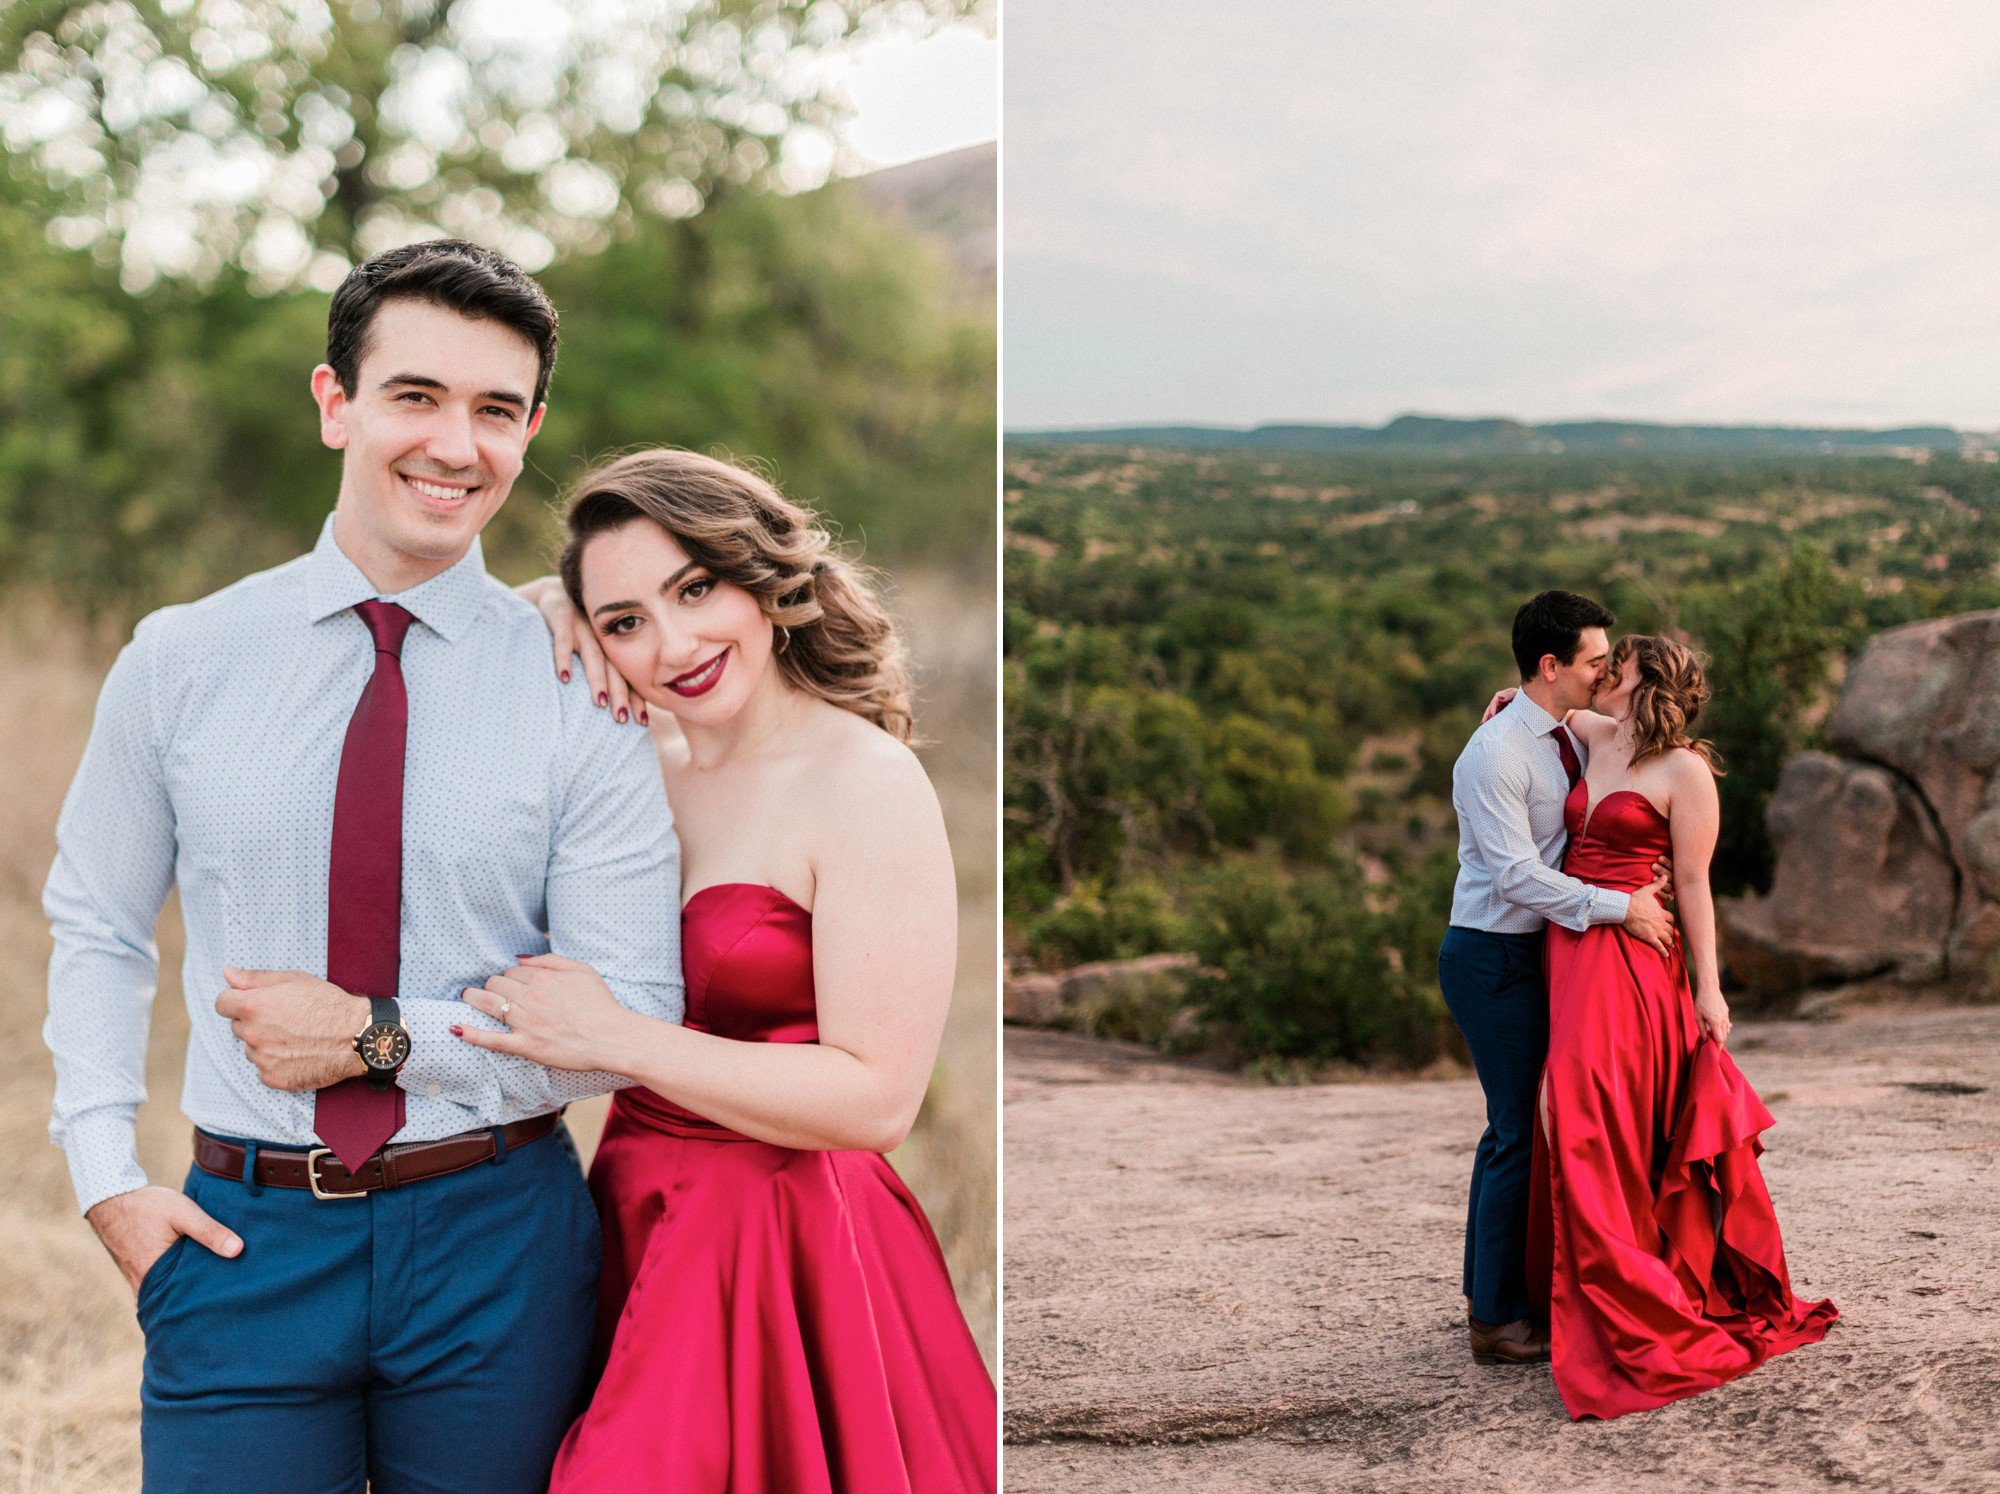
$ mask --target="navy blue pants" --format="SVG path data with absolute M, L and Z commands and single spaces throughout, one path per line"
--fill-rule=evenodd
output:
M 541 1494 L 564 1431 L 582 1402 L 600 1257 L 599 1225 L 566 1129 L 467 1170 L 351 1200 L 323 1201 L 306 1191 L 252 1186 L 191 1169 L 185 1192 L 245 1242 L 240 1256 L 225 1260 L 186 1236 L 172 1244 L 141 1283 L 137 1309 L 146 1342 L 142 1397 L 143 1486 L 147 1494 L 361 1494 L 365 1480 L 376 1494 Z
M 1473 1160 L 1464 1259 L 1464 1288 L 1474 1317 L 1489 1324 L 1504 1324 L 1530 1315 L 1525 1262 L 1529 1187 L 1539 1085 L 1548 1047 L 1548 1013 L 1543 934 L 1500 934 L 1453 926 L 1447 932 L 1439 955 L 1438 976 L 1443 999 L 1467 1041 L 1485 1097 L 1487 1123 Z

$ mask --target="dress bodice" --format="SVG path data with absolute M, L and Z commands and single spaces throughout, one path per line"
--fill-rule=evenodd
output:
M 779 890 L 762 884 L 730 882 L 703 887 L 688 900 L 681 917 L 687 1028 L 741 1041 L 811 1043 L 818 1040 L 810 913 Z M 634 1119 L 683 1133 L 697 1132 L 725 1140 L 736 1135 L 644 1088 L 622 1090 L 615 1101 Z
M 1623 891 L 1635 890 L 1652 880 L 1653 863 L 1671 852 L 1671 829 L 1667 819 L 1644 794 L 1632 789 L 1613 789 L 1590 807 L 1588 781 L 1580 776 L 1565 802 L 1565 821 L 1570 836 L 1563 869 L 1571 876 L 1597 886 Z
M 777 1490 L 826 1494 L 996 1494 L 998 1417 L 994 1385 L 954 1296 L 948 1265 L 921 1206 L 883 1155 L 870 1150 L 797 1148 L 756 1140 L 692 1114 L 643 1088 L 616 1094 L 589 1176 L 602 1219 L 598 1373 L 588 1407 L 570 1429 L 549 1481 L 550 1494 L 765 1494 Z M 771 886 L 730 882 L 699 889 L 682 910 L 687 1027 L 750 1043 L 813 1043 L 817 1036 L 810 913 Z

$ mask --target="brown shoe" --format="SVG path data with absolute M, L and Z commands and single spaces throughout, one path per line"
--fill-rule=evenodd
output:
M 1547 1361 L 1551 1357 L 1546 1333 L 1536 1328 L 1530 1320 L 1524 1318 L 1504 1325 L 1487 1325 L 1475 1319 L 1469 1319 L 1469 1343 L 1475 1362 L 1482 1364 L 1521 1364 Z

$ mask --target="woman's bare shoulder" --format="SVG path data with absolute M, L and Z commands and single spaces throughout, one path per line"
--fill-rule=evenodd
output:
M 831 706 L 844 719 L 818 723 L 811 744 L 814 761 L 804 766 L 793 797 L 799 808 L 799 826 L 815 876 L 823 888 L 830 877 L 859 878 L 868 886 L 889 890 L 935 875 L 950 876 L 950 855 L 942 804 L 918 756 L 909 746 L 862 718 Z
M 809 774 L 825 791 L 829 809 L 837 816 L 916 810 L 937 803 L 935 790 L 915 750 L 865 718 L 823 701 L 813 714 Z
M 1657 771 L 1665 781 L 1676 803 L 1719 803 L 1715 772 L 1708 761 L 1699 753 L 1687 747 L 1674 747 L 1667 750 L 1660 759 Z

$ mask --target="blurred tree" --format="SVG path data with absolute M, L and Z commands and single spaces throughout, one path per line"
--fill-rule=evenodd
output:
M 1200 785 L 1203 807 L 1220 844 L 1247 847 L 1276 836 L 1289 856 L 1305 860 L 1323 860 L 1335 851 L 1335 839 L 1348 821 L 1349 807 L 1342 785 L 1315 773 L 1310 747 L 1298 738 L 1254 717 L 1232 713 L 1209 723 L 1206 748 L 1207 773 Z
M 513 498 L 487 530 L 488 563 L 515 578 L 546 568 L 555 528 L 549 501 L 591 460 L 628 445 L 670 443 L 757 460 L 885 563 L 922 557 L 986 575 L 991 562 L 995 336 L 990 311 L 945 293 L 946 267 L 933 247 L 873 211 L 858 186 L 838 183 L 800 196 L 740 193 L 691 221 L 645 223 L 607 253 L 565 260 L 544 277 L 564 316 L 565 342 L 546 423 Z M 0 174 L 0 585 L 34 587 L 96 614 L 113 633 L 153 606 L 194 596 L 309 545 L 338 484 L 339 458 L 320 446 L 306 381 L 324 346 L 326 295 L 304 289 L 259 296 L 241 271 L 227 270 L 205 289 L 168 281 L 138 299 L 123 293 L 83 255 L 49 246 L 24 184 Z M 698 278 L 680 267 L 706 253 L 711 268 Z
M 303 283 L 329 291 L 352 261 L 387 247 L 444 232 L 489 243 L 536 271 L 567 250 L 598 250 L 645 218 L 686 219 L 727 188 L 783 181 L 787 148 L 813 147 L 830 160 L 842 107 L 828 60 L 877 35 L 921 33 L 988 10 L 993 0 L 644 0 L 531 7 L 475 0 L 15 0 L 0 9 L 0 137 L 52 195 L 52 239 L 120 264 L 127 289 L 141 291 L 160 277 L 208 283 L 235 265 L 262 291 Z

